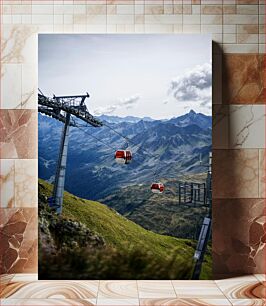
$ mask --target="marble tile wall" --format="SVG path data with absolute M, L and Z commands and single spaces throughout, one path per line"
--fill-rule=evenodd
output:
M 227 199 L 214 199 L 213 204 L 213 239 L 214 243 L 213 252 L 213 257 L 215 264 L 215 272 L 225 276 L 232 273 L 236 275 L 241 275 L 243 272 L 243 267 L 245 267 L 245 273 L 251 273 L 255 270 L 264 271 L 265 267 L 265 254 L 266 250 L 265 235 L 265 223 L 266 213 L 264 199 L 254 198 L 249 199 L 245 198 L 241 198 Z
M 0 180 L 1 184 L 0 203 L 0 233 L 1 237 L 0 258 L 1 273 L 28 273 L 37 272 L 37 83 L 37 33 L 211 33 L 213 40 L 213 159 L 213 195 L 214 199 L 213 212 L 214 221 L 213 232 L 214 277 L 229 277 L 236 274 L 265 273 L 265 263 L 262 259 L 265 249 L 265 122 L 265 0 L 259 0 L 17 0 L 0 0 L 1 63 L 0 98 Z M 142 283 L 144 289 L 147 284 Z M 104 290 L 101 291 L 104 299 Z
M 36 184 L 37 170 L 37 159 L 0 159 L 1 167 L 0 180 L 1 184 L 1 194 L 0 207 L 3 208 L 26 207 L 37 207 L 37 188 Z
M 1 229 L 0 236 L 1 240 L 0 253 L 1 273 L 15 273 L 22 272 L 27 273 L 36 272 L 38 259 L 37 258 L 37 217 L 36 208 L 0 208 L 0 225 Z

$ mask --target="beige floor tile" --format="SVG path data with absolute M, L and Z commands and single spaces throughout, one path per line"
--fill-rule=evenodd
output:
M 87 300 L 83 300 L 75 299 L 77 300 L 69 299 L 2 299 L 0 305 L 6 305 L 13 306 L 17 305 L 30 306 L 57 306 L 82 306 L 80 305 L 88 306 L 92 306 L 96 305 L 96 299 Z
M 235 277 L 231 278 L 218 280 L 214 280 L 214 281 L 218 286 L 222 284 L 240 283 L 247 282 L 256 282 L 257 280 L 255 276 L 256 275 L 247 275 L 243 276 Z
M 12 282 L 30 282 L 37 281 L 38 279 L 38 274 L 34 273 L 30 274 L 32 273 L 23 273 L 19 274 L 15 274 L 13 278 L 12 277 Z
M 194 306 L 198 306 L 196 305 L 203 306 L 217 306 L 227 306 L 231 305 L 229 301 L 226 299 L 177 299 L 179 298 L 172 299 L 168 298 L 170 299 L 141 299 L 140 302 L 140 306 L 188 306 L 186 305 Z
M 97 302 L 97 306 L 109 306 L 107 305 L 114 306 L 139 306 L 139 300 L 137 299 L 98 299 Z
M 111 306 L 115 305 L 120 306 L 182 306 L 189 305 L 194 306 L 199 305 L 206 306 L 210 305 L 214 306 L 241 305 L 266 305 L 266 300 L 261 298 L 265 296 L 266 288 L 264 281 L 265 275 L 259 274 L 215 281 L 136 281 L 132 280 L 118 281 L 36 281 L 37 274 L 17 274 L 15 275 L 5 275 L 1 276 L 3 290 L 1 296 L 0 305 L 44 305 L 94 305 Z
M 255 277 L 261 282 L 266 282 L 266 274 L 254 274 Z
M 228 299 L 254 299 L 263 298 L 265 294 L 265 288 L 258 280 L 255 276 L 252 275 L 248 276 L 238 277 L 234 278 L 215 281 L 217 285 Z
M 254 306 L 252 305 L 256 306 L 254 305 L 262 306 L 266 305 L 266 300 L 260 299 L 230 299 L 230 301 L 233 306 L 237 305 Z
M 0 300 L 2 297 L 2 292 L 6 286 L 10 283 L 14 276 L 14 274 L 3 274 L 1 275 L 0 276 Z M 1 302 L 0 304 L 1 306 Z
M 214 281 L 210 281 L 206 280 L 208 281 L 172 281 L 177 297 L 182 298 L 206 298 L 221 299 L 225 298 L 223 293 L 221 291 L 217 286 Z
M 210 298 L 206 297 L 208 298 L 192 299 L 183 299 L 180 301 L 184 302 L 184 305 L 189 305 L 198 306 L 196 305 L 205 306 L 209 306 L 207 305 L 214 306 L 231 306 L 231 303 L 226 299 L 214 299 Z M 181 305 L 183 305 L 182 303 Z
M 85 299 L 96 298 L 98 289 L 99 281 L 51 281 L 38 281 L 26 283 L 27 282 L 12 282 L 8 284 L 2 293 L 2 298 L 23 299 Z
M 7 284 L 14 278 L 15 274 L 1 274 L 0 277 L 0 286 L 5 286 Z
M 139 294 L 139 298 L 175 298 L 176 296 L 173 286 L 171 282 L 171 281 L 166 280 L 164 281 L 137 281 L 138 288 Z
M 98 296 L 99 299 L 112 299 L 110 298 L 119 299 L 124 299 L 138 298 L 137 283 L 136 281 L 127 280 L 123 281 L 118 281 L 114 280 L 116 281 L 100 281 Z

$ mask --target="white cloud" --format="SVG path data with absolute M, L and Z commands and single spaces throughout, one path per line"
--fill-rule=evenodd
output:
M 210 63 L 206 63 L 202 65 L 198 65 L 193 69 L 188 71 L 183 75 L 176 78 L 172 80 L 169 90 L 169 94 L 173 95 L 173 96 L 177 101 L 186 102 L 199 102 L 200 106 L 205 107 L 209 104 L 211 104 L 211 97 L 212 75 L 212 67 Z
M 104 107 L 98 107 L 98 108 L 94 110 L 94 115 L 99 116 L 104 114 L 109 115 L 107 114 L 112 114 L 117 108 L 117 106 L 115 105 L 108 105 Z
M 134 95 L 127 98 L 119 99 L 119 103 L 113 104 L 114 105 L 109 105 L 102 107 L 98 107 L 98 108 L 94 110 L 94 115 L 99 116 L 104 114 L 107 115 L 112 114 L 118 109 L 122 107 L 123 108 L 129 109 L 133 107 L 137 104 L 140 97 L 139 95 Z
M 132 96 L 124 99 L 120 99 L 120 103 L 116 105 L 123 107 L 124 105 L 126 108 L 130 108 L 134 106 L 138 101 L 140 98 L 140 96 L 138 95 L 134 95 Z

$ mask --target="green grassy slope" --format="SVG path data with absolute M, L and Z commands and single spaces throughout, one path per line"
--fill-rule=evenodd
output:
M 92 231 L 104 239 L 107 245 L 126 252 L 131 249 L 137 249 L 144 250 L 151 256 L 160 261 L 165 261 L 163 260 L 173 253 L 176 261 L 181 263 L 185 261 L 190 263 L 194 252 L 195 242 L 185 239 L 180 239 L 155 233 L 147 230 L 122 216 L 115 211 L 100 203 L 79 198 L 65 191 L 64 196 L 63 217 L 81 222 L 87 226 Z M 48 198 L 51 194 L 52 190 L 52 186 L 39 178 L 39 193 Z M 207 278 L 210 272 L 210 256 L 207 256 L 207 260 L 203 272 L 203 278 Z

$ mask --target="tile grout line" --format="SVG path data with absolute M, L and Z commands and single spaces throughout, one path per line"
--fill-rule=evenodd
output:
M 98 298 L 100 287 L 100 281 L 99 279 L 97 288 L 96 301 L 96 305 L 98 305 Z
M 172 285 L 177 298 L 179 299 L 180 298 L 178 294 L 177 293 L 177 292 L 173 283 L 173 280 L 171 280 Z
M 218 289 L 228 301 L 231 305 L 232 305 L 230 301 L 229 300 L 229 299 L 218 285 L 215 279 L 214 282 L 214 283 Z
M 138 280 L 134 280 L 136 281 L 137 292 L 138 298 L 138 305 L 140 306 L 140 296 L 139 291 Z

